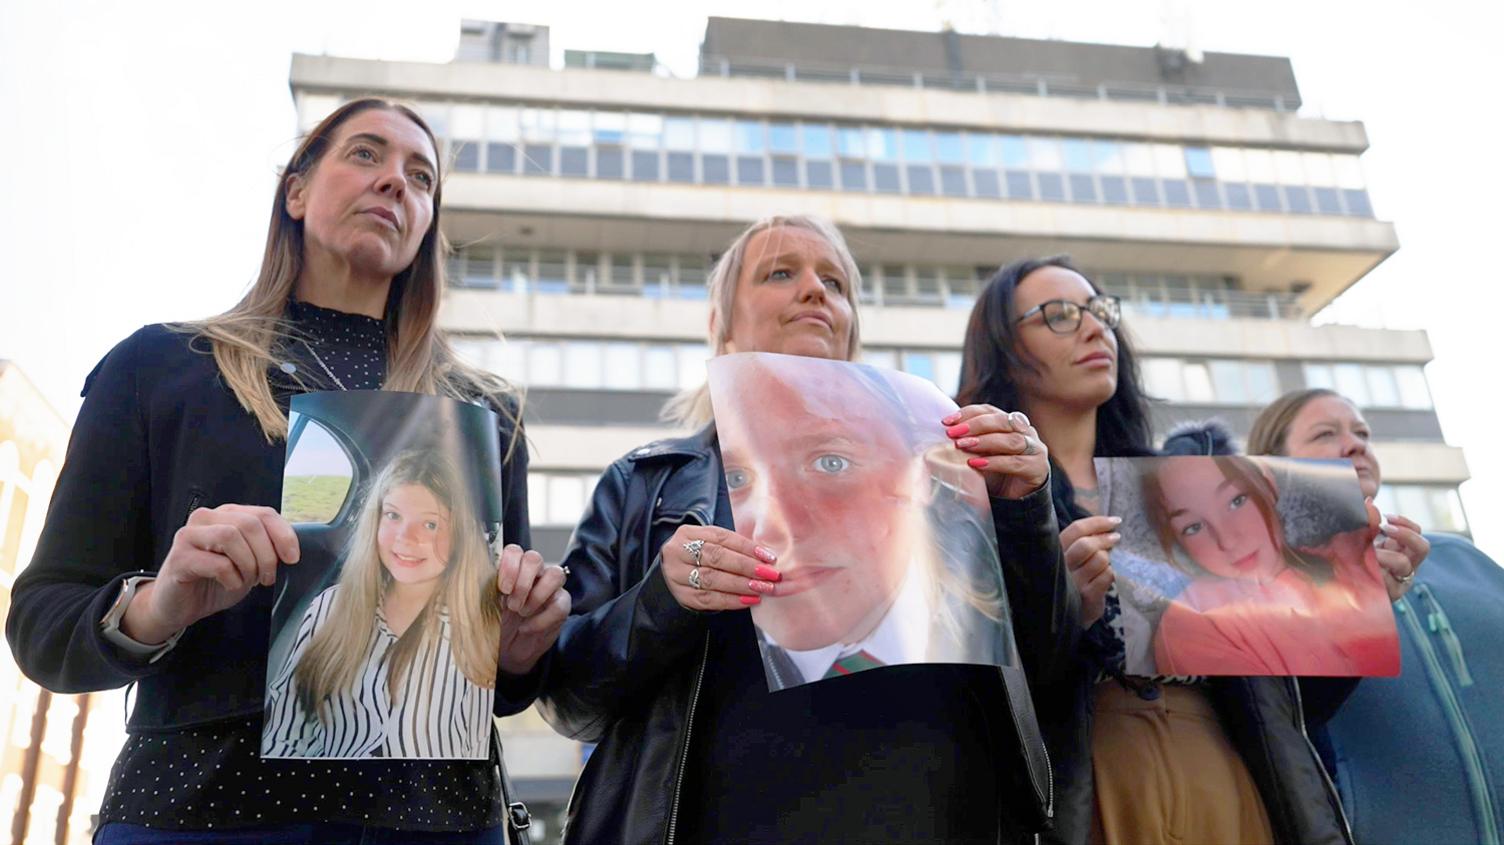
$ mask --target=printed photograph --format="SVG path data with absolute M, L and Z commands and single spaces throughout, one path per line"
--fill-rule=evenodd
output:
M 1392 676 L 1399 672 L 1399 651 L 1394 616 L 1373 547 L 1378 517 L 1367 509 L 1351 462 L 1232 456 L 1095 459 L 1106 514 L 1122 517 L 1122 540 L 1111 553 L 1126 652 L 1125 669 L 1130 675 L 1242 675 Z
M 313 392 L 293 397 L 284 473 L 283 512 L 298 535 L 302 556 L 299 565 L 283 568 L 273 612 L 262 743 L 263 757 L 341 759 L 445 758 L 488 759 L 500 635 L 494 549 L 500 548 L 501 503 L 496 415 L 489 409 L 445 398 L 383 391 Z
M 906 374 L 855 363 L 764 353 L 721 355 L 709 363 L 709 385 L 736 531 L 775 552 L 782 575 L 778 591 L 751 609 L 770 690 L 777 690 L 897 664 L 931 663 L 1012 665 L 1017 662 L 985 482 L 945 435 L 940 420 L 957 407 L 930 382 Z

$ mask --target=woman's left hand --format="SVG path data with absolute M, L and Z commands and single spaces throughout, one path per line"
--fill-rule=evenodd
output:
M 941 421 L 957 448 L 972 455 L 967 464 L 982 472 L 990 495 L 995 498 L 1018 499 L 1033 493 L 1047 482 L 1050 472 L 1047 448 L 1025 415 L 1020 412 L 1007 413 L 991 405 L 966 405 Z
M 1385 574 L 1385 582 L 1391 601 L 1397 600 L 1411 588 L 1414 574 L 1429 553 L 1430 543 L 1421 535 L 1421 527 L 1413 521 L 1402 516 L 1390 514 L 1375 541 L 1376 555 L 1381 568 Z
M 514 675 L 524 675 L 531 671 L 539 659 L 554 644 L 572 607 L 571 597 L 564 588 L 565 570 L 558 565 L 545 565 L 537 551 L 523 549 L 514 543 L 504 548 L 497 567 L 497 585 L 501 615 L 501 645 L 499 665 L 503 672 Z

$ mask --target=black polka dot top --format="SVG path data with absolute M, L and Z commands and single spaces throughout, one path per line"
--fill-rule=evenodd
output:
M 157 828 L 215 830 L 311 822 L 337 822 L 403 830 L 460 831 L 494 827 L 504 821 L 494 741 L 490 761 L 444 760 L 379 761 L 264 760 L 260 757 L 261 717 L 130 735 L 113 768 L 100 814 L 100 823 L 121 822 Z M 384 379 L 387 339 L 383 321 L 292 301 L 287 314 L 296 339 L 285 352 L 283 389 L 298 390 L 379 389 Z

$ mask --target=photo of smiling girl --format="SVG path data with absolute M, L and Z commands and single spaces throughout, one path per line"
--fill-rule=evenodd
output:
M 363 504 L 337 582 L 320 593 L 306 609 L 287 659 L 270 683 L 262 751 L 265 757 L 314 758 L 487 758 L 492 727 L 491 706 L 496 677 L 500 630 L 495 574 L 484 533 L 457 467 L 436 449 L 414 449 L 396 455 L 379 474 Z
M 1374 526 L 1367 524 L 1333 533 L 1318 546 L 1297 547 L 1288 542 L 1274 472 L 1261 461 L 1233 456 L 1150 459 L 1140 462 L 1145 518 L 1166 559 L 1192 578 L 1165 610 L 1154 636 L 1155 671 L 1171 674 L 1262 675 L 1395 675 L 1399 668 L 1396 633 L 1384 585 L 1370 542 Z M 1320 473 L 1327 468 L 1287 460 L 1279 467 L 1289 473 Z M 1329 513 L 1341 512 L 1343 503 L 1330 502 Z M 1355 485 L 1346 485 L 1353 500 L 1359 495 Z

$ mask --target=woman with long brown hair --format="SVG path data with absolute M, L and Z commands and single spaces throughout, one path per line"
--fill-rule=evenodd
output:
M 23 671 L 48 689 L 70 693 L 137 685 L 126 741 L 106 790 L 97 842 L 356 841 L 365 829 L 401 830 L 404 841 L 500 841 L 503 816 L 496 741 L 487 760 L 340 763 L 262 760 L 258 755 L 273 590 L 280 566 L 300 559 L 297 537 L 278 512 L 290 396 L 308 390 L 391 389 L 455 397 L 491 405 L 502 417 L 503 534 L 511 543 L 497 564 L 497 587 L 503 598 L 495 710 L 504 715 L 529 705 L 541 655 L 550 647 L 569 608 L 562 572 L 528 551 L 525 456 L 514 395 L 503 382 L 458 360 L 435 323 L 444 284 L 439 145 L 420 116 L 407 107 L 368 97 L 341 105 L 302 140 L 278 180 L 260 274 L 246 296 L 225 314 L 188 324 L 147 326 L 114 348 L 85 382 L 85 398 L 34 559 L 15 584 L 6 632 Z
M 1078 624 L 1086 631 L 1085 658 L 1070 683 L 1050 684 L 1032 678 L 1055 767 L 1060 810 L 1046 839 L 1059 842 L 1350 842 L 1336 797 L 1306 737 L 1299 689 L 1292 678 L 1135 678 L 1124 673 L 1128 605 L 1118 601 L 1109 555 L 1120 539 L 1117 518 L 1103 515 L 1094 458 L 1152 456 L 1149 409 L 1118 303 L 1063 256 L 1014 262 L 998 270 L 979 297 L 966 330 L 959 401 L 1019 408 L 1029 416 L 1049 450 L 1054 503 L 1067 565 L 1083 596 Z

